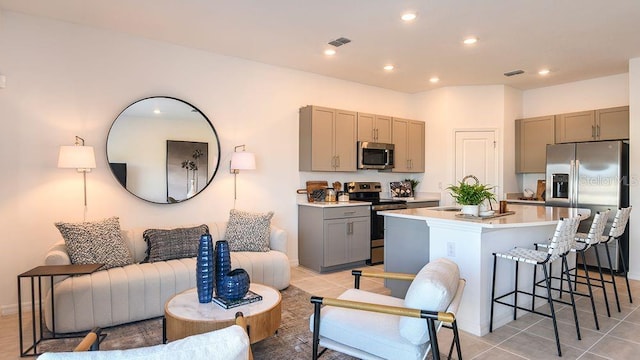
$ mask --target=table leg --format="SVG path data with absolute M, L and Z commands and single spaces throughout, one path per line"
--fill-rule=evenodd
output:
M 35 313 L 36 315 L 35 308 L 35 289 L 34 278 L 32 277 L 29 279 L 31 280 L 30 285 L 31 283 L 31 296 L 32 318 L 32 324 L 33 346 L 33 351 L 35 355 L 37 352 L 36 328 Z
M 22 308 L 21 283 L 21 279 L 18 275 L 17 279 L 18 285 L 18 303 L 19 327 L 20 355 L 22 356 L 24 352 L 23 341 L 23 329 Z
M 52 337 L 55 338 L 56 336 L 55 308 L 55 304 L 54 300 L 55 296 L 54 295 L 54 291 L 53 276 L 50 277 L 51 297 L 51 302 L 52 310 L 51 308 L 52 324 Z

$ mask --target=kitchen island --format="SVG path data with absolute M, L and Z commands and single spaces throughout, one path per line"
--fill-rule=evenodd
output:
M 485 335 L 489 330 L 493 260 L 492 253 L 500 251 L 506 251 L 516 246 L 532 248 L 534 243 L 548 241 L 552 236 L 559 219 L 579 215 L 584 219 L 590 216 L 590 209 L 579 209 L 509 204 L 509 210 L 512 214 L 485 219 L 462 217 L 456 209 L 449 207 L 396 210 L 380 212 L 385 216 L 385 271 L 415 273 L 432 259 L 447 257 L 458 264 L 461 276 L 467 280 L 462 302 L 457 316 L 459 328 L 478 336 Z M 499 261 L 496 289 L 497 295 L 513 289 L 514 279 L 514 262 Z M 502 306 L 495 306 L 494 329 L 512 320 L 512 309 Z M 393 296 L 404 297 L 409 284 L 396 280 L 388 280 L 385 284 L 391 291 Z M 533 266 L 520 266 L 519 282 L 521 288 L 531 288 Z M 518 301 L 524 306 L 530 299 L 523 298 Z M 535 303 L 543 306 L 544 300 L 539 300 Z M 557 266 L 552 269 L 557 273 L 561 266 Z

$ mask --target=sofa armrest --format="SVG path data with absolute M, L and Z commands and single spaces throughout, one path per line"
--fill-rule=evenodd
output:
M 287 249 L 288 241 L 287 236 L 287 232 L 277 227 L 272 225 L 271 228 L 270 239 L 270 243 L 269 247 L 274 250 L 287 254 Z
M 45 256 L 45 265 L 67 265 L 71 264 L 71 261 L 67 251 L 66 245 L 65 245 L 64 241 L 59 241 L 49 248 Z

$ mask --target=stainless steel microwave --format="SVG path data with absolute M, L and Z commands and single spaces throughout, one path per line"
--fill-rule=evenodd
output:
M 358 163 L 358 169 L 376 169 L 380 170 L 391 169 L 394 167 L 394 144 L 367 142 L 358 141 L 357 145 L 358 149 L 358 153 L 357 157 Z

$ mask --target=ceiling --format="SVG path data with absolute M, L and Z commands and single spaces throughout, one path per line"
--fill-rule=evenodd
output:
M 640 0 L 413 0 L 237 0 L 233 1 L 199 0 L 0 0 L 0 9 L 25 13 L 134 35 L 226 55 L 408 93 L 416 93 L 444 86 L 505 84 L 522 90 L 628 72 L 629 58 L 640 57 Z M 326 43 L 340 37 L 345 37 L 353 41 L 336 49 L 338 53 L 330 58 L 322 52 L 331 46 Z M 413 22 L 403 22 L 399 17 L 406 11 L 416 11 L 417 17 Z M 461 42 L 470 35 L 480 38 L 476 45 L 466 46 Z M 524 74 L 506 78 L 502 73 L 522 69 Z M 537 75 L 543 67 L 552 71 L 546 76 Z M 385 64 L 394 64 L 395 70 L 382 70 Z M 435 85 L 428 80 L 435 75 L 441 80 Z

